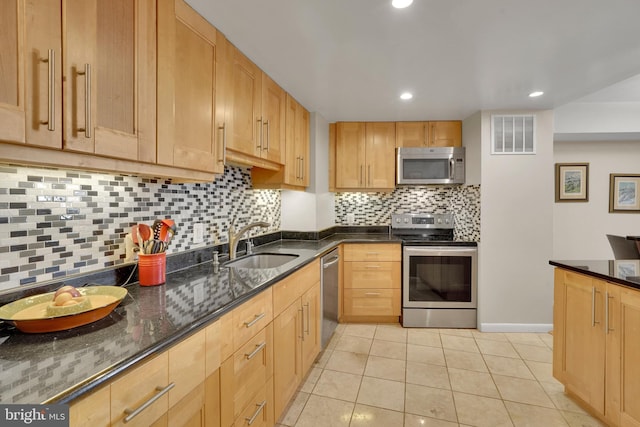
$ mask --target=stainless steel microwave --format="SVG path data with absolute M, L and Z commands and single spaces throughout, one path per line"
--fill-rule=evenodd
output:
M 431 148 L 425 147 L 421 148 L 397 148 L 396 184 L 401 185 L 447 184 L 463 184 L 465 181 L 465 147 L 435 147 Z

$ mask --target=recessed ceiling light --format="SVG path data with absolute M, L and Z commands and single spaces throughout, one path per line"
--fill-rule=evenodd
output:
M 405 8 L 411 5 L 413 1 L 414 0 L 392 0 L 392 6 L 396 8 Z
M 529 97 L 538 97 L 544 94 L 544 92 L 540 91 L 534 91 L 529 94 Z
M 406 92 L 405 92 L 401 94 L 400 97 L 403 100 L 409 100 L 413 98 L 413 97 L 412 93 Z

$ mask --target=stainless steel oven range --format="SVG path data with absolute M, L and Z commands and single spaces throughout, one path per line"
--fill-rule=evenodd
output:
M 477 324 L 477 244 L 473 242 L 454 242 L 454 218 L 452 212 L 442 214 L 392 214 L 391 233 L 403 240 L 402 271 L 402 325 L 408 327 L 469 328 L 475 328 Z

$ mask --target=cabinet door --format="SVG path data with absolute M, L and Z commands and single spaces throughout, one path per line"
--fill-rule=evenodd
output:
M 110 400 L 110 387 L 108 385 L 74 402 L 69 406 L 69 425 L 75 427 L 106 427 L 110 425 L 110 406 L 108 403 Z
M 366 124 L 366 187 L 378 189 L 391 189 L 395 188 L 395 138 L 396 136 L 395 123 L 391 122 L 371 122 Z
M 622 289 L 620 297 L 620 314 L 619 335 L 620 367 L 621 371 L 620 380 L 620 426 L 640 426 L 640 405 L 637 400 L 640 395 L 640 367 L 637 363 L 640 359 L 640 342 L 637 338 L 640 334 L 640 292 L 629 289 Z
M 156 10 L 154 1 L 136 0 L 67 0 L 64 10 L 63 64 L 64 98 L 64 149 L 113 157 L 152 162 L 156 161 L 155 117 L 156 91 L 156 52 L 155 48 Z
M 431 147 L 459 147 L 462 145 L 461 134 L 461 121 L 430 121 L 428 124 L 428 145 Z
M 555 275 L 554 332 L 554 376 L 564 383 L 567 389 L 594 408 L 599 414 L 604 414 L 605 366 L 604 298 L 606 283 L 572 272 L 556 269 Z
M 302 370 L 301 339 L 303 330 L 302 323 L 303 319 L 300 299 L 297 300 L 273 320 L 274 335 L 274 401 L 275 419 L 279 419 L 290 400 L 294 395 L 302 379 L 303 374 Z
M 181 0 L 160 0 L 158 10 L 159 33 L 158 38 L 158 163 L 186 168 L 218 173 L 223 173 L 223 160 L 217 149 L 217 129 L 215 123 L 216 91 L 216 63 L 219 53 L 217 47 L 217 30 Z
M 24 66 L 26 60 L 25 55 L 29 56 L 29 51 L 25 47 L 25 5 L 23 0 L 10 0 L 0 2 L 0 66 L 2 70 L 0 77 L 0 140 L 25 143 L 26 113 Z M 48 2 L 45 7 L 50 7 L 56 2 Z M 47 19 L 46 14 L 43 19 Z M 34 51 L 34 56 L 38 55 Z
M 336 188 L 365 188 L 365 135 L 366 127 L 364 122 L 338 122 L 336 128 Z
M 299 155 L 301 164 L 301 185 L 308 187 L 310 180 L 309 168 L 310 162 L 309 143 L 310 115 L 308 111 L 299 104 L 298 107 L 298 117 L 296 123 L 296 129 L 298 136 L 296 142 L 296 153 Z
M 285 140 L 286 92 L 266 74 L 262 73 L 262 124 L 260 137 L 261 139 L 261 157 L 277 163 L 283 163 L 283 159 Z
M 182 399 L 193 390 L 197 388 L 204 381 L 205 375 L 205 331 L 203 330 L 182 341 L 168 350 L 169 376 L 169 381 L 176 384 L 169 392 L 169 407 L 173 407 Z
M 227 84 L 225 99 L 226 105 L 227 149 L 234 150 L 252 156 L 260 157 L 261 149 L 259 136 L 262 126 L 261 114 L 262 94 L 262 71 L 234 46 L 228 43 L 226 47 L 226 58 L 228 67 L 226 84 Z
M 321 300 L 320 283 L 318 282 L 313 286 L 301 298 L 303 313 L 303 322 L 304 328 L 302 332 L 302 368 L 303 376 L 311 368 L 316 358 L 320 351 L 321 345 Z
M 203 381 L 199 385 L 194 388 L 182 399 L 170 408 L 168 414 L 168 425 L 172 427 L 204 427 L 210 425 L 205 423 L 205 386 Z
M 300 147 L 300 136 L 301 134 L 299 130 L 301 126 L 299 122 L 303 116 L 299 111 L 302 107 L 293 97 L 287 94 L 286 99 L 287 99 L 285 119 L 285 169 L 284 178 L 285 184 L 294 185 L 302 185 L 303 179 L 302 171 L 303 167 L 301 160 Z
M 426 128 L 426 122 L 396 122 L 396 147 L 423 147 L 427 145 Z

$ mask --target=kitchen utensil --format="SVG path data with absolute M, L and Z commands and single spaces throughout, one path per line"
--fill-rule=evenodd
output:
M 155 239 L 159 239 L 162 226 L 162 221 L 164 220 L 156 219 L 153 223 L 152 227 L 153 233 L 153 238 Z

